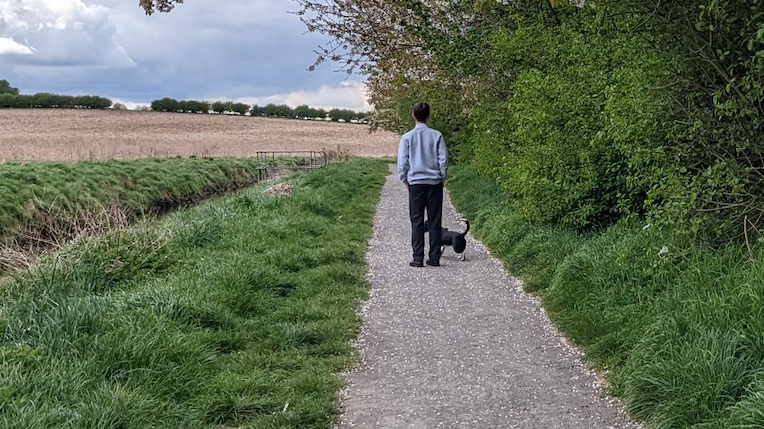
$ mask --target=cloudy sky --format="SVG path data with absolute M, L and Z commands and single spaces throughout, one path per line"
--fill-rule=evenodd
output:
M 313 50 L 325 40 L 320 35 L 308 34 L 297 17 L 288 13 L 298 8 L 292 0 L 188 0 L 170 13 L 146 17 L 136 0 L 0 0 L 0 79 L 6 79 L 25 93 L 43 92 L 102 95 L 125 102 L 142 103 L 167 96 L 180 99 L 230 99 L 262 104 L 270 102 L 368 110 L 361 77 L 334 72 L 335 65 L 325 64 L 312 73 L 306 70 L 315 58 Z

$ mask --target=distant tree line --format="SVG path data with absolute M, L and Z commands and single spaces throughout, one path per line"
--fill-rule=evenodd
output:
M 357 112 L 347 109 L 333 109 L 329 110 L 311 107 L 307 105 L 303 105 L 293 108 L 284 104 L 280 105 L 270 104 L 263 106 L 256 105 L 252 106 L 243 103 L 225 102 L 219 101 L 211 104 L 205 101 L 183 100 L 179 101 L 171 98 L 165 98 L 151 102 L 151 110 L 162 112 L 189 113 L 207 113 L 245 115 L 264 117 L 294 119 L 317 119 L 348 122 L 354 121 L 363 122 L 369 115 L 365 112 Z
M 39 93 L 31 95 L 20 94 L 18 88 L 11 87 L 9 83 L 5 80 L 0 80 L 0 108 L 72 108 L 105 109 L 111 107 L 112 103 L 111 99 L 95 96 L 77 96 L 61 95 L 46 93 Z
M 212 104 L 212 109 L 215 113 L 222 114 L 229 112 L 234 113 L 241 115 L 244 115 L 250 111 L 250 106 L 246 104 L 242 103 L 224 102 L 216 102 Z
M 187 100 L 183 100 L 179 101 L 171 98 L 163 98 L 163 99 L 152 101 L 151 106 L 152 110 L 162 112 L 196 113 L 208 113 L 211 107 L 209 103 L 201 101 Z
M 329 119 L 335 122 L 341 121 L 350 122 L 354 120 L 359 121 L 365 120 L 368 116 L 368 112 L 357 112 L 347 109 L 333 109 L 329 110 L 302 105 L 298 106 L 294 109 L 287 105 L 281 105 L 269 104 L 265 106 L 254 105 L 250 111 L 251 116 L 274 117 L 293 119 Z
M 206 114 L 210 113 L 244 115 L 276 118 L 330 120 L 336 122 L 366 122 L 369 113 L 363 112 L 357 112 L 347 109 L 335 109 L 327 110 L 303 105 L 293 108 L 284 104 L 280 105 L 270 104 L 263 106 L 250 106 L 246 104 L 229 101 L 225 102 L 219 101 L 212 103 L 194 100 L 178 100 L 170 98 L 162 98 L 151 103 L 151 110 L 162 112 Z M 11 86 L 7 80 L 0 80 L 0 108 L 71 108 L 104 109 L 111 108 L 113 103 L 111 99 L 95 96 L 78 96 L 60 95 L 48 93 L 39 93 L 31 95 L 20 94 L 19 89 Z M 123 104 L 118 103 L 113 107 L 118 110 L 127 109 Z

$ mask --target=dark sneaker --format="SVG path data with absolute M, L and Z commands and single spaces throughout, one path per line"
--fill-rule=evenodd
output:
M 440 265 L 439 261 L 434 261 L 430 259 L 429 258 L 426 262 L 427 265 L 434 267 L 439 267 Z
M 412 267 L 422 267 L 424 266 L 422 261 L 417 261 L 415 260 L 411 262 L 408 264 Z

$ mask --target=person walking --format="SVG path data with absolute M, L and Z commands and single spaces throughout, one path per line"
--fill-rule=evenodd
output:
M 443 186 L 447 176 L 448 161 L 446 145 L 443 136 L 439 131 L 429 128 L 426 123 L 430 115 L 430 106 L 426 103 L 418 103 L 413 107 L 412 117 L 416 123 L 415 128 L 402 136 L 398 153 L 398 174 L 401 181 L 409 190 L 409 208 L 411 224 L 413 257 L 410 267 L 424 267 L 424 215 L 427 211 L 429 239 L 429 259 L 425 262 L 431 266 L 439 266 L 441 254 L 442 208 L 443 196 Z

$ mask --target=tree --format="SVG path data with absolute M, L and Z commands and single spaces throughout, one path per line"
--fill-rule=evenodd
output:
M 176 4 L 182 4 L 184 0 L 140 0 L 140 5 L 145 11 L 147 15 L 150 15 L 157 11 L 162 12 L 169 12 L 174 8 Z
M 240 115 L 243 116 L 250 111 L 250 107 L 246 104 L 242 103 L 233 103 L 230 109 L 231 111 Z
M 253 105 L 250 111 L 251 112 L 251 116 L 265 116 L 265 112 L 264 107 L 260 107 L 260 106 L 256 104 L 254 105 Z
M 217 101 L 212 104 L 211 109 L 216 113 L 221 114 L 225 113 L 228 109 L 227 104 L 231 104 L 220 101 Z
M 11 87 L 8 81 L 6 80 L 0 80 L 0 94 L 9 94 L 18 95 L 19 93 L 19 89 L 17 88 Z
M 302 119 L 315 118 L 319 116 L 318 110 L 307 105 L 302 105 L 295 108 L 294 111 L 295 116 Z
M 175 112 L 179 110 L 179 103 L 177 100 L 170 98 L 163 98 L 163 99 L 152 101 L 151 106 L 152 110 L 162 112 Z
M 19 96 L 11 93 L 0 93 L 0 108 L 16 108 L 20 107 L 19 104 Z
M 355 111 L 344 109 L 331 109 L 328 114 L 332 121 L 336 122 L 340 121 L 345 122 L 350 122 L 355 119 L 357 115 Z
M 185 113 L 208 113 L 210 109 L 210 104 L 206 102 L 202 101 L 190 100 L 179 101 L 178 104 L 177 111 Z
M 272 103 L 263 107 L 263 116 L 273 117 L 293 119 L 295 116 L 294 110 L 287 105 L 276 105 Z

